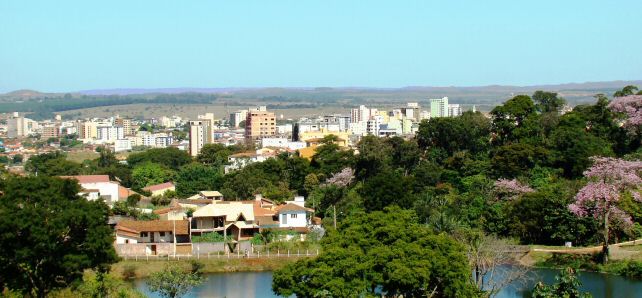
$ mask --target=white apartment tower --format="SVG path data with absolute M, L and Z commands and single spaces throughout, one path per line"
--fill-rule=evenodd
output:
M 211 124 L 209 120 L 202 119 L 195 121 L 189 121 L 189 154 L 192 156 L 197 156 L 204 145 L 211 143 L 212 139 Z
M 440 99 L 430 99 L 431 107 L 431 118 L 440 117 L 445 117 L 449 116 L 448 103 L 448 97 L 444 97 Z

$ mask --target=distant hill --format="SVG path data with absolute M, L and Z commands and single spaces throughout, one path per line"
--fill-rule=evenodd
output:
M 153 88 L 149 89 L 141 88 L 127 88 L 84 90 L 77 92 L 86 95 L 123 95 L 146 94 L 168 94 L 191 93 L 264 93 L 268 94 L 281 93 L 286 93 L 290 91 L 299 92 L 303 91 L 308 92 L 373 92 L 393 93 L 416 92 L 424 92 L 432 94 L 443 94 L 448 97 L 448 93 L 479 93 L 483 94 L 488 93 L 492 94 L 529 93 L 539 90 L 553 91 L 562 93 L 565 91 L 584 91 L 588 92 L 601 91 L 611 91 L 619 89 L 627 85 L 631 85 L 642 86 L 642 80 L 636 80 L 634 81 L 616 81 L 594 82 L 574 83 L 543 85 L 522 86 L 500 85 L 478 86 L 410 86 L 398 88 L 354 87 L 312 87 L 290 88 L 284 87 L 262 88 L 191 88 L 187 87 L 183 88 Z

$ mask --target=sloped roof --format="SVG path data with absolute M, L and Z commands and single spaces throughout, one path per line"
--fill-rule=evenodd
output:
M 242 214 L 246 221 L 254 221 L 254 206 L 255 205 L 241 202 L 230 202 L 223 204 L 209 204 L 198 209 L 193 213 L 193 217 L 208 217 L 225 216 L 225 221 L 236 221 L 238 217 Z
M 200 193 L 202 196 L 209 197 L 221 197 L 223 196 L 220 192 L 216 191 L 200 191 Z
M 309 208 L 307 208 L 293 203 L 289 203 L 287 204 L 278 206 L 277 209 L 277 211 L 279 214 L 284 213 L 290 211 L 300 211 L 311 212 L 314 210 Z
M 176 186 L 171 182 L 167 182 L 163 183 L 154 185 L 148 186 L 142 189 L 144 190 L 152 192 L 160 190 L 170 189 L 171 188 Z
M 174 230 L 174 221 L 175 223 L 175 227 L 176 235 L 185 235 L 189 234 L 188 224 L 189 224 L 187 220 L 178 220 L 176 221 L 162 220 L 142 221 L 132 220 L 121 220 L 116 226 L 116 231 L 122 230 L 126 232 L 134 233 L 147 232 L 169 232 Z
M 106 183 L 110 182 L 109 175 L 78 175 L 76 176 L 60 176 L 61 178 L 66 179 L 75 179 L 80 183 L 82 184 L 87 183 Z

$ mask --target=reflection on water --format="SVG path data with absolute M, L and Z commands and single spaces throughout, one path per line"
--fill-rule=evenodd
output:
M 215 298 L 219 297 L 236 298 L 247 297 L 268 298 L 279 297 L 272 293 L 271 287 L 272 277 L 272 272 L 239 272 L 233 273 L 210 274 L 202 285 L 196 288 L 185 297 L 191 298 L 202 297 Z M 642 298 L 642 281 L 628 280 L 618 276 L 587 272 L 580 272 L 580 279 L 583 285 L 581 290 L 590 292 L 594 298 Z M 558 270 L 548 269 L 534 269 L 527 283 L 515 283 L 501 290 L 496 298 L 516 298 L 529 297 L 530 291 L 538 280 L 542 280 L 548 284 L 553 283 Z M 149 292 L 144 280 L 139 280 L 135 282 L 136 287 L 150 297 L 156 298 L 161 296 Z
M 629 280 L 619 276 L 590 272 L 579 272 L 579 278 L 582 283 L 581 291 L 591 293 L 593 298 L 642 298 L 642 281 Z M 534 286 L 539 281 L 543 281 L 547 284 L 551 284 L 555 282 L 555 277 L 560 271 L 552 269 L 533 269 L 529 274 L 526 282 L 516 282 L 504 288 L 498 293 L 497 298 L 523 298 L 530 297 L 530 292 Z
M 235 298 L 246 297 L 269 298 L 278 297 L 271 290 L 272 272 L 236 272 L 232 273 L 210 274 L 206 276 L 206 280 L 200 286 L 193 289 L 185 298 L 205 297 L 212 298 Z M 150 293 L 147 286 L 143 280 L 139 280 L 135 282 L 137 288 L 150 297 L 162 297 L 154 293 Z

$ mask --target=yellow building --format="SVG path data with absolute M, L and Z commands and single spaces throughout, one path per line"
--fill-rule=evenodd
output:
M 299 140 L 306 143 L 306 147 L 298 150 L 300 156 L 307 159 L 311 159 L 316 152 L 316 148 L 321 144 L 324 137 L 328 136 L 333 135 L 337 137 L 335 144 L 342 148 L 347 148 L 348 146 L 349 134 L 346 132 L 332 131 L 323 130 L 319 131 L 314 131 L 304 132 L 299 135 Z

